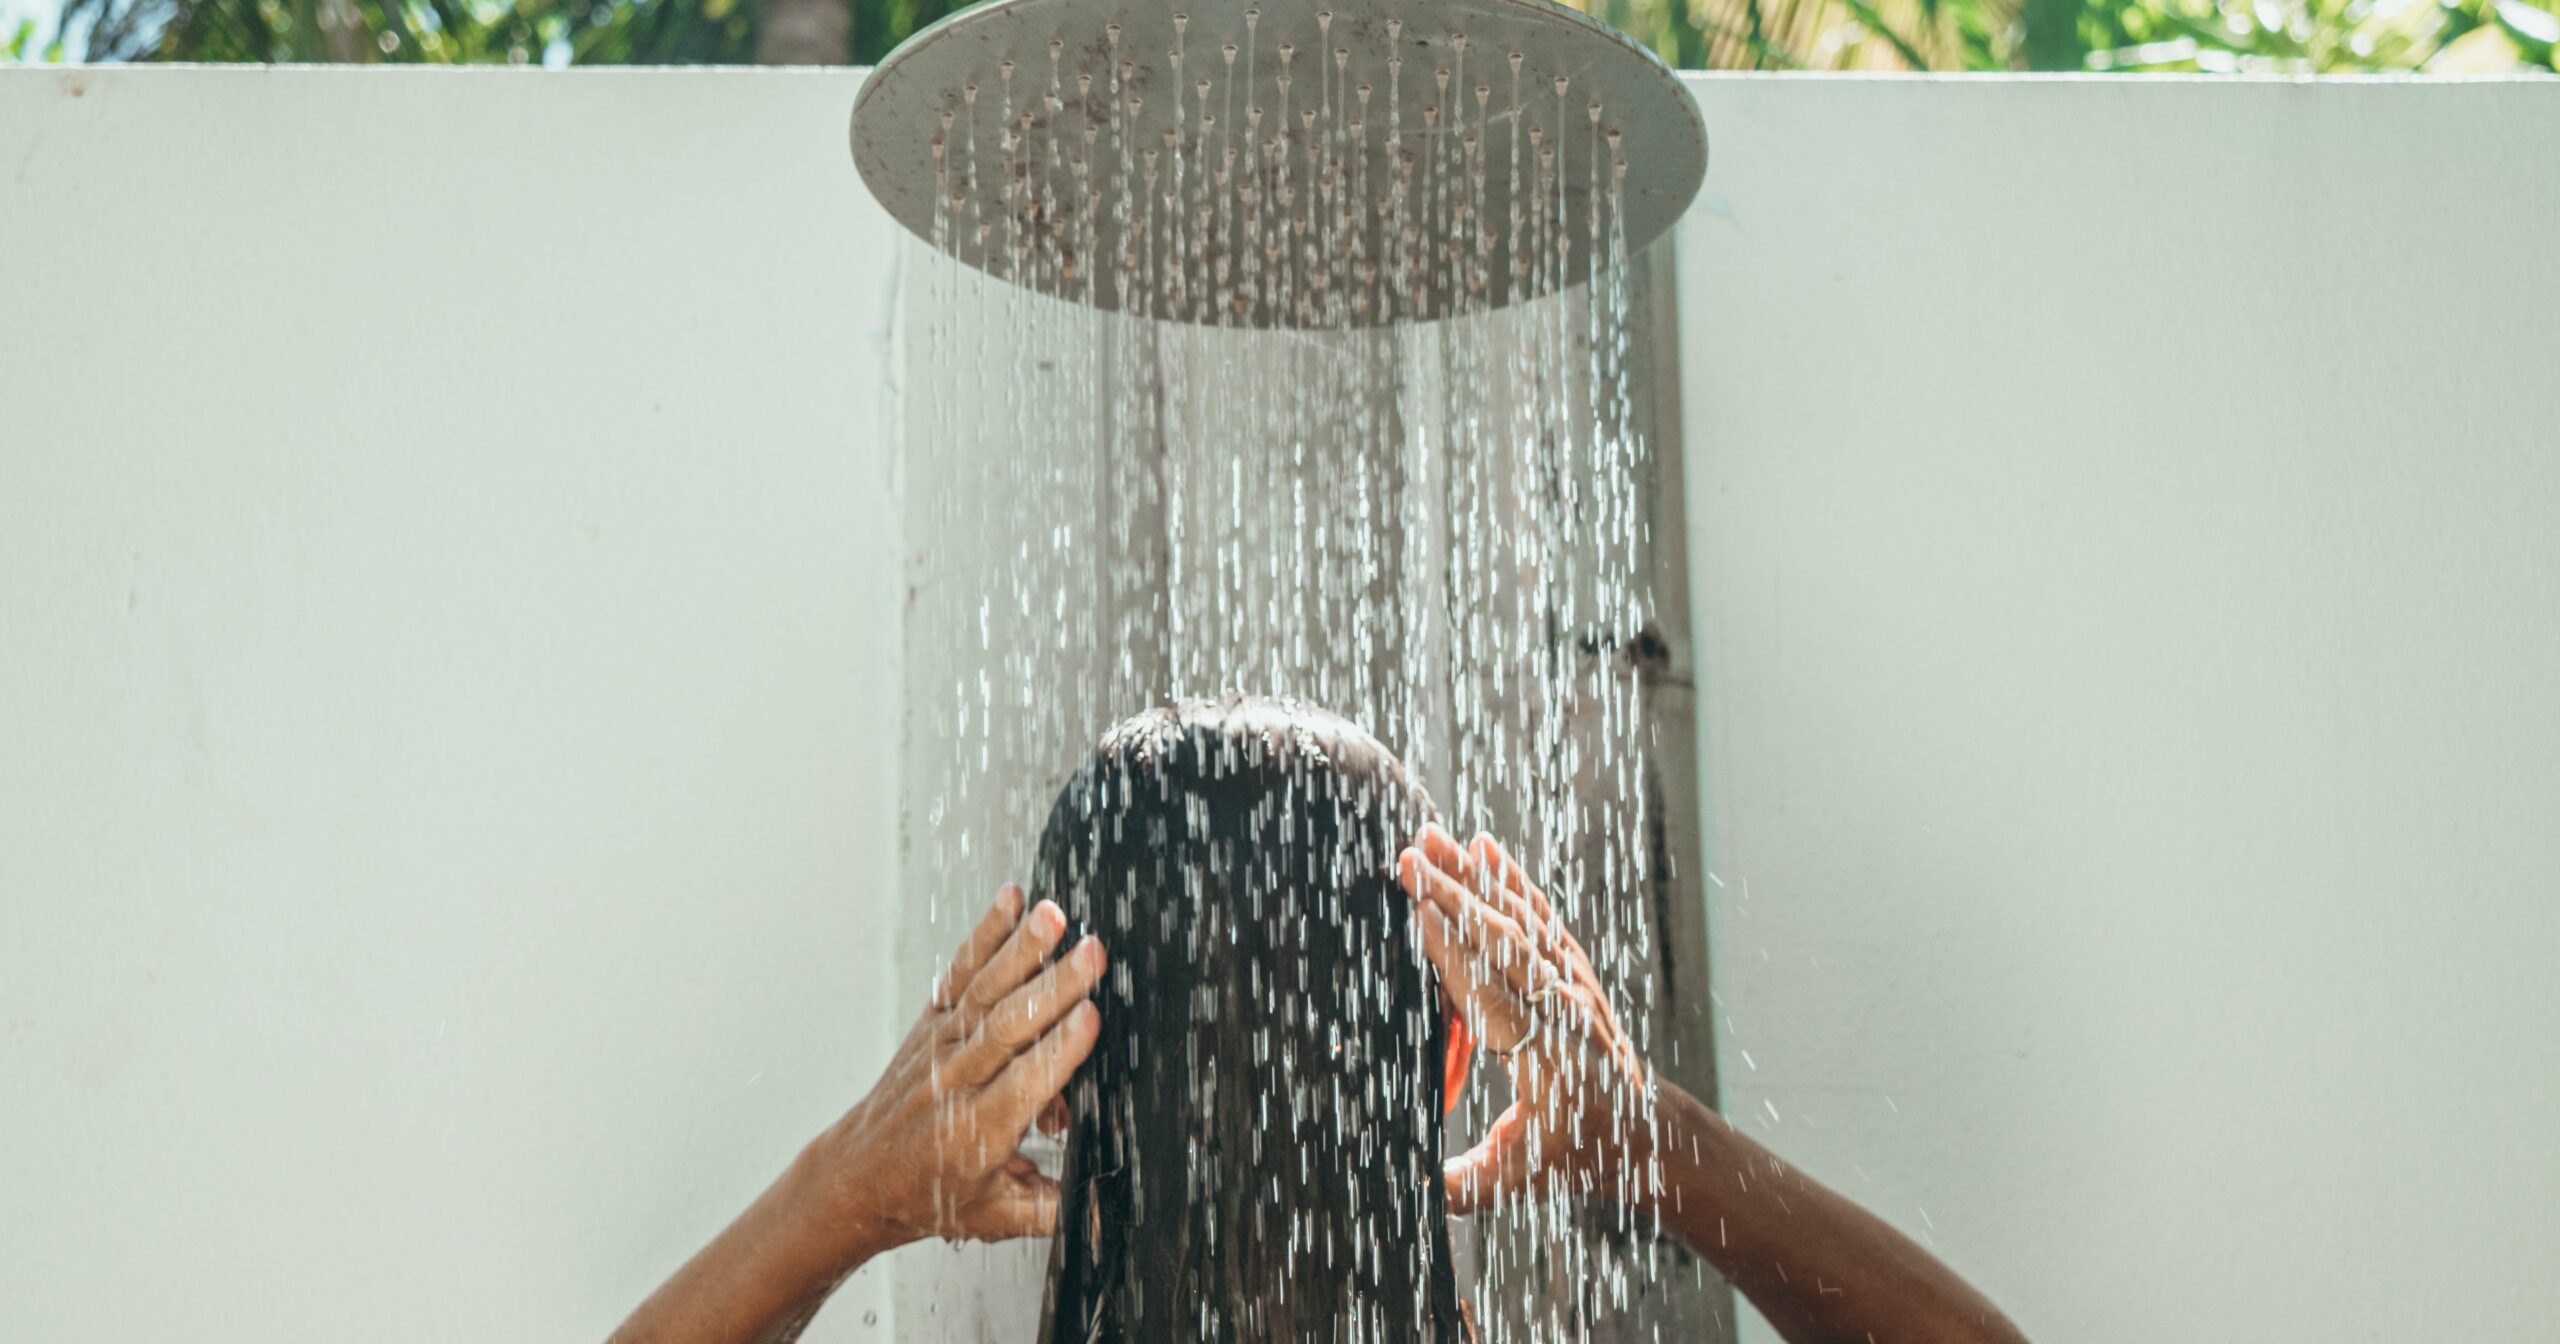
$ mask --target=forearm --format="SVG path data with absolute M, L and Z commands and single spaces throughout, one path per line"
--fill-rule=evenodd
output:
M 1659 1147 L 1664 1187 L 1657 1206 L 1664 1225 L 1726 1276 L 1792 1344 L 2022 1344 L 2025 1339 L 1994 1305 L 1923 1248 L 1862 1208 L 1791 1167 L 1691 1096 L 1664 1084 L 1659 1107 Z
M 1052 957 L 1067 920 L 1052 901 L 1025 913 L 1020 888 L 1007 886 L 963 943 L 932 998 L 868 1094 L 814 1140 L 755 1202 L 635 1311 L 613 1337 L 616 1344 L 788 1344 L 840 1284 L 866 1261 L 901 1244 L 928 1236 L 995 1241 L 1052 1232 L 1058 1188 L 1018 1151 L 1025 1133 L 1094 1047 L 1100 1019 L 1087 999 L 1108 965 L 1102 946 L 1090 937 L 1064 957 Z
M 782 1344 L 796 1337 L 834 1289 L 860 1265 L 887 1248 L 888 1238 L 857 1213 L 841 1208 L 809 1154 L 804 1153 L 745 1211 L 653 1294 L 613 1336 L 613 1344 Z

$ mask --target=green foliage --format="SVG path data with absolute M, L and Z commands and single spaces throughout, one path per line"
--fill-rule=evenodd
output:
M 2560 69 L 2560 0 L 1575 0 L 1679 66 L 1752 69 L 2200 71 L 2303 73 L 2414 71 L 2473 73 Z M 737 63 L 756 59 L 760 0 L 68 0 L 62 32 L 73 34 L 69 55 L 92 60 L 499 63 L 548 60 L 585 64 Z M 843 0 L 851 7 L 854 61 L 870 63 L 955 6 L 951 0 Z M 31 60 L 32 27 L 23 26 L 0 46 L 0 57 Z
M 84 34 L 87 59 L 281 63 L 327 62 L 524 63 L 552 55 L 576 63 L 613 64 L 739 63 L 752 59 L 754 30 L 751 16 L 739 0 L 68 0 L 63 30 Z
M 2560 0 L 1684 0 L 1589 0 L 1582 8 L 1638 37 L 1670 63 L 1692 67 L 1767 69 L 2154 71 L 2300 73 L 2396 72 L 2485 73 L 2555 69 L 2554 38 L 2560 38 Z
M 945 0 L 854 0 L 856 64 L 874 64 L 915 32 L 947 14 L 966 5 L 949 3 Z
M 37 26 L 34 19 L 21 19 L 15 26 L 0 30 L 0 64 L 33 62 L 37 61 L 56 62 L 64 58 L 59 41 L 41 47 L 37 45 Z

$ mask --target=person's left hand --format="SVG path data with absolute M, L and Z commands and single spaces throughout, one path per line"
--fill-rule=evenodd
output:
M 1512 1083 L 1513 1100 L 1476 1148 L 1446 1163 L 1444 1179 L 1452 1212 L 1477 1212 L 1513 1198 L 1594 1192 L 1630 1203 L 1651 1186 L 1643 1108 L 1652 1083 L 1644 1063 L 1620 1027 L 1606 989 L 1579 943 L 1558 919 L 1550 901 L 1497 841 L 1483 835 L 1464 848 L 1440 826 L 1428 825 L 1399 857 L 1399 882 L 1415 900 L 1425 952 L 1489 1049 L 1502 1061 Z
M 957 954 L 933 998 L 870 1093 L 805 1153 L 843 1230 L 868 1256 L 929 1236 L 990 1241 L 1050 1234 L 1056 1218 L 1057 1186 L 1017 1150 L 1027 1132 L 1094 1047 L 1099 1013 L 1086 999 L 1106 968 L 1103 947 L 1090 936 L 1053 963 L 1049 959 L 1067 925 L 1061 909 L 1045 899 L 1025 916 L 1021 889 L 1008 885 Z

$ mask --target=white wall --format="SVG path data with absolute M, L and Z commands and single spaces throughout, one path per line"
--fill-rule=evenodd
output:
M 0 1339 L 594 1337 L 866 1084 L 904 1021 L 889 976 L 898 577 L 882 394 L 892 239 L 844 162 L 845 74 L 0 71 L 0 1209 Z M 1730 1105 L 1787 1152 L 1934 1240 L 2045 1339 L 2540 1337 L 2560 1300 L 2536 1253 L 2560 1241 L 2560 1170 L 2539 1137 L 2560 1090 L 2545 950 L 2560 942 L 2560 463 L 2553 462 L 2560 88 L 1708 80 L 1716 163 L 1684 241 L 1692 525 Z M 858 1339 L 887 1299 L 867 1272 L 819 1333 Z
M 1711 80 L 1700 86 L 1715 147 L 1706 195 L 1680 232 L 1694 580 L 1728 1109 L 1775 1145 L 1940 1247 L 2041 1338 L 2078 1341 L 2548 1338 L 2560 1311 L 2560 1153 L 2548 1140 L 2560 1075 L 2560 651 L 2560 83 L 2477 85 Z
M 0 71 L 0 1130 L 0 1339 L 595 1339 L 743 1203 L 877 1072 L 902 1011 L 888 984 L 895 825 L 895 544 L 884 429 L 889 226 L 867 206 L 843 150 L 850 75 Z M 885 1338 L 886 1295 L 865 1275 L 819 1334 Z

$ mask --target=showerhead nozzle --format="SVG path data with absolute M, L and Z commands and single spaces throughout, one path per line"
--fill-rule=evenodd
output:
M 1074 303 L 1161 319 L 1240 327 L 1353 328 L 1477 313 L 1582 285 L 1671 227 L 1704 178 L 1706 139 L 1695 103 L 1659 59 L 1611 28 L 1546 0 L 1307 0 L 1266 11 L 1181 0 L 994 0 L 953 14 L 902 44 L 868 78 L 854 103 L 852 152 L 867 186 L 896 219 L 937 248 L 998 278 Z

